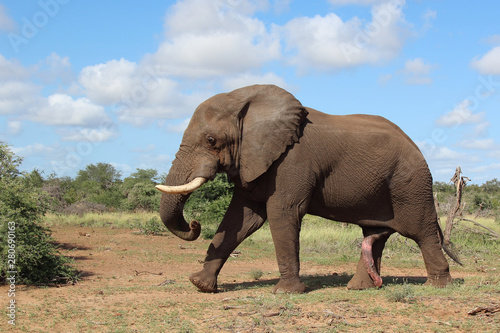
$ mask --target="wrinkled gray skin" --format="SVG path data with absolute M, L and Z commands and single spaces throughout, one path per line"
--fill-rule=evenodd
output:
M 451 281 L 448 262 L 443 254 L 441 244 L 442 235 L 437 219 L 432 190 L 432 178 L 425 160 L 418 148 L 397 126 L 382 117 L 366 115 L 352 115 L 342 116 L 328 115 L 304 106 L 289 93 L 273 85 L 255 85 L 216 95 L 201 104 L 196 110 L 184 134 L 181 145 L 166 180 L 165 185 L 182 185 L 199 176 L 212 180 L 219 172 L 226 172 L 235 185 L 233 199 L 208 249 L 202 271 L 190 275 L 191 282 L 204 292 L 217 292 L 217 276 L 232 251 L 246 238 L 262 226 L 268 220 L 274 243 L 281 277 L 273 292 L 305 292 L 305 285 L 299 280 L 299 234 L 303 216 L 307 213 L 338 221 L 357 224 L 362 228 L 364 236 L 361 257 L 355 274 L 347 286 L 352 290 L 381 286 L 380 261 L 385 242 L 392 233 L 396 232 L 415 241 L 421 250 L 428 275 L 428 284 L 442 287 Z M 163 222 L 174 235 L 186 240 L 194 240 L 199 236 L 200 226 L 196 221 L 189 226 L 183 218 L 183 206 L 190 194 L 164 194 L 161 199 L 160 214 Z

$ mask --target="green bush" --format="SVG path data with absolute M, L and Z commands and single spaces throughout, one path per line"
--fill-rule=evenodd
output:
M 234 185 L 229 182 L 226 174 L 218 174 L 214 180 L 206 183 L 192 194 L 186 203 L 184 210 L 188 219 L 198 220 L 202 225 L 202 231 L 201 236 L 205 239 L 212 239 L 227 209 L 232 198 L 232 194 Z
M 69 266 L 70 261 L 67 257 L 60 256 L 48 229 L 41 226 L 41 219 L 49 207 L 50 199 L 48 195 L 39 188 L 30 184 L 30 178 L 22 175 L 17 168 L 21 160 L 14 155 L 6 144 L 0 143 L 0 236 L 0 283 L 5 283 L 12 274 L 6 272 L 15 271 L 16 283 L 28 284 L 47 283 L 74 280 L 78 277 L 75 269 Z M 19 163 L 11 163 L 16 160 Z
M 141 210 L 158 211 L 161 195 L 159 191 L 155 189 L 154 185 L 149 182 L 141 181 L 143 182 L 137 182 L 130 190 L 126 199 L 125 208 L 129 210 Z
M 158 217 L 153 217 L 145 222 L 144 224 L 138 223 L 137 225 L 139 229 L 141 234 L 150 235 L 160 235 L 167 231 L 166 227 L 162 224 Z

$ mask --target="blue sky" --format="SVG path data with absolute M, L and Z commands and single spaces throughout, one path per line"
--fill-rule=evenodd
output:
M 448 181 L 458 167 L 477 184 L 500 177 L 500 130 L 500 2 L 441 1 L 367 0 L 319 0 L 315 1 L 269 0 L 98 1 L 54 0 L 24 1 L 0 1 L 0 140 L 7 141 L 17 154 L 24 157 L 23 170 L 30 171 L 35 168 L 62 176 L 73 176 L 88 164 L 100 162 L 112 163 L 125 177 L 138 168 L 155 168 L 161 173 L 168 171 L 190 117 L 198 104 L 212 95 L 255 83 L 274 83 L 290 91 L 305 105 L 332 114 L 364 113 L 381 115 L 396 123 L 419 145 L 429 164 L 435 180 Z

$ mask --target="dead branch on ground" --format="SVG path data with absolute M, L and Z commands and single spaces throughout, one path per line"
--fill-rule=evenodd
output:
M 472 223 L 477 226 L 485 229 L 488 230 L 488 233 L 483 233 L 494 238 L 499 239 L 500 239 L 500 235 L 493 230 L 475 221 L 469 219 L 463 218 L 462 218 L 456 223 L 463 221 L 469 222 Z

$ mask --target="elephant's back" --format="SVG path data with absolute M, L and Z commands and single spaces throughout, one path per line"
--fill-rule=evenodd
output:
M 311 127 L 315 127 L 317 131 L 322 132 L 327 131 L 333 134 L 338 133 L 339 137 L 343 135 L 348 137 L 367 138 L 371 143 L 375 137 L 383 138 L 396 144 L 401 145 L 406 147 L 410 146 L 420 153 L 418 146 L 412 141 L 410 137 L 400 129 L 400 127 L 382 116 L 363 114 L 341 115 L 330 115 L 313 109 L 307 108 L 309 113 L 308 118 Z

